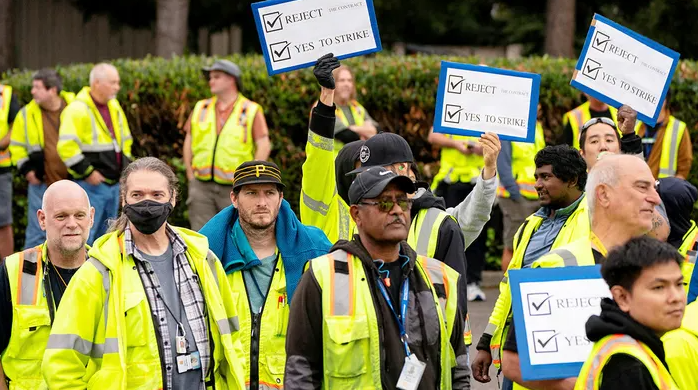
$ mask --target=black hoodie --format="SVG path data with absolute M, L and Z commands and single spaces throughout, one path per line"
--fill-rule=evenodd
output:
M 593 342 L 599 341 L 606 336 L 616 334 L 627 335 L 647 345 L 668 369 L 665 359 L 665 354 L 663 344 L 659 336 L 651 330 L 633 319 L 630 315 L 622 311 L 612 299 L 604 298 L 601 302 L 601 311 L 600 316 L 593 316 L 586 322 L 586 331 L 588 339 Z M 616 354 L 608 361 L 602 370 L 603 380 L 598 390 L 630 389 L 635 390 L 658 390 L 650 373 L 640 361 L 630 355 Z

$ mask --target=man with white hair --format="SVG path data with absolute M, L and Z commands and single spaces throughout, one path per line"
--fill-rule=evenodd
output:
M 587 266 L 603 263 L 610 249 L 625 244 L 632 238 L 641 236 L 649 232 L 653 226 L 654 209 L 661 201 L 655 187 L 655 181 L 648 165 L 639 157 L 628 155 L 606 155 L 595 164 L 588 174 L 586 190 L 591 229 L 590 236 L 576 241 L 552 251 L 534 262 L 531 268 L 544 267 Z M 576 377 L 549 381 L 522 381 L 514 328 L 513 324 L 503 347 L 502 366 L 504 376 L 515 382 L 514 389 L 545 389 L 552 388 L 573 390 Z
M 100 63 L 93 68 L 89 76 L 90 86 L 82 89 L 73 101 L 64 109 L 59 130 L 58 152 L 69 172 L 87 193 L 96 210 L 94 226 L 89 236 L 88 244 L 92 244 L 94 240 L 106 232 L 108 219 L 116 218 L 119 204 L 119 178 L 122 171 L 132 159 L 131 148 L 133 141 L 125 114 L 116 98 L 120 85 L 118 70 L 112 64 Z
M 40 368 L 56 309 L 72 277 L 86 260 L 87 249 L 86 243 L 96 210 L 91 207 L 87 193 L 77 184 L 68 180 L 61 180 L 49 186 L 44 194 L 42 206 L 33 218 L 38 218 L 40 228 L 46 232 L 46 241 L 41 245 L 13 254 L 0 264 L 0 389 L 24 389 L 34 389 L 45 388 Z

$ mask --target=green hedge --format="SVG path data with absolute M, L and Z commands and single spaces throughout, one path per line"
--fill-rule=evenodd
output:
M 150 155 L 167 160 L 180 172 L 180 178 L 184 180 L 181 159 L 184 134 L 182 128 L 195 102 L 209 95 L 208 86 L 201 73 L 201 67 L 214 59 L 197 55 L 170 59 L 154 58 L 116 60 L 112 63 L 120 70 L 122 88 L 118 97 L 127 115 L 135 139 L 134 154 L 138 156 Z M 440 60 L 482 64 L 482 59 L 471 57 L 412 56 L 408 57 L 379 55 L 343 61 L 355 70 L 359 98 L 384 130 L 399 133 L 408 140 L 427 177 L 433 176 L 437 167 L 439 152 L 425 141 L 433 119 Z M 242 68 L 243 93 L 264 107 L 273 145 L 272 159 L 282 168 L 285 182 L 289 183 L 285 196 L 297 210 L 299 196 L 301 169 L 304 158 L 303 144 L 306 140 L 309 108 L 319 95 L 319 88 L 310 68 L 270 77 L 267 73 L 263 58 L 257 55 L 237 56 L 229 57 Z M 562 114 L 582 102 L 581 93 L 568 85 L 576 61 L 543 57 L 532 57 L 515 60 L 500 59 L 483 61 L 491 66 L 538 73 L 542 74 L 540 101 L 542 105 L 543 121 L 550 140 L 560 130 Z M 698 62 L 681 61 L 672 84 L 674 95 L 671 107 L 675 115 L 688 123 L 694 142 L 694 162 L 698 159 L 698 109 Z M 66 90 L 77 91 L 87 83 L 92 63 L 58 67 Z M 21 246 L 25 223 L 26 185 L 23 179 L 16 177 L 14 217 L 17 244 Z M 4 75 L 2 82 L 14 87 L 21 101 L 25 103 L 31 99 L 31 71 L 14 71 Z M 189 226 L 183 201 L 186 197 L 186 186 L 182 186 L 180 203 L 171 219 L 175 225 Z M 698 186 L 698 163 L 694 163 L 690 180 Z

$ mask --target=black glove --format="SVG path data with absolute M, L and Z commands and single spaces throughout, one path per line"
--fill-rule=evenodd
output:
M 340 66 L 339 60 L 331 53 L 329 53 L 319 58 L 315 65 L 313 72 L 319 84 L 323 87 L 334 90 L 335 88 L 335 81 L 333 76 L 332 71 Z

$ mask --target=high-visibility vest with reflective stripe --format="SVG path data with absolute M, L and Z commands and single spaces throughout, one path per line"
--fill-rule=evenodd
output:
M 662 143 L 658 178 L 672 177 L 675 176 L 678 168 L 678 158 L 680 145 L 686 129 L 686 123 L 677 119 L 673 116 L 670 116 L 667 124 Z
M 511 142 L 512 154 L 511 165 L 513 177 L 516 181 L 522 196 L 528 199 L 538 199 L 538 195 L 535 186 L 535 164 L 534 159 L 536 154 L 545 147 L 545 139 L 543 127 L 539 121 L 536 126 L 534 143 Z M 501 184 L 498 188 L 498 196 L 504 198 L 509 198 L 510 194 Z
M 409 246 L 414 249 L 417 254 L 429 258 L 434 258 L 436 250 L 440 228 L 442 223 L 445 219 L 451 217 L 455 222 L 455 218 L 444 211 L 437 208 L 431 208 L 427 209 L 421 209 L 412 221 L 407 241 Z M 466 313 L 464 333 L 464 338 L 466 345 L 472 345 L 472 336 L 469 318 Z M 465 278 L 465 275 L 460 276 Z
M 684 285 L 689 298 L 689 303 L 695 299 L 696 295 L 698 295 L 698 291 L 690 291 L 692 277 L 695 267 L 696 260 L 698 256 L 698 228 L 695 222 L 691 220 L 691 227 L 684 236 L 682 244 L 679 248 L 679 252 L 684 258 L 684 262 L 682 265 L 682 271 L 684 278 Z
M 78 172 L 72 169 L 86 158 L 85 154 L 88 153 L 95 158 L 101 154 L 107 152 L 121 153 L 124 157 L 131 159 L 131 149 L 133 141 L 126 117 L 117 99 L 111 99 L 107 104 L 109 110 L 115 137 L 113 137 L 91 97 L 89 87 L 83 87 L 72 102 L 61 112 L 61 121 L 57 151 L 67 167 L 70 174 L 76 178 L 84 178 L 93 171 L 83 172 Z M 114 172 L 119 172 L 121 168 L 116 166 L 116 161 L 112 161 Z M 107 182 L 118 182 L 118 176 L 114 179 L 107 180 Z
M 532 236 L 538 229 L 544 219 L 534 214 L 527 218 L 514 236 L 514 244 L 512 260 L 499 286 L 500 292 L 484 333 L 491 334 L 490 348 L 494 364 L 499 368 L 501 361 L 501 348 L 506 339 L 512 316 L 512 303 L 511 290 L 508 284 L 508 270 L 522 268 L 524 257 Z M 588 239 L 590 231 L 590 224 L 587 209 L 587 200 L 585 194 L 578 205 L 576 210 L 570 215 L 556 237 L 552 245 L 551 251 L 581 239 Z M 543 262 L 543 266 L 548 265 Z
M 133 257 L 125 255 L 122 233 L 112 232 L 98 239 L 89 252 L 90 257 L 72 279 L 63 297 L 55 318 L 42 365 L 43 374 L 50 388 L 125 389 L 154 390 L 163 388 L 164 372 L 153 322 L 153 314 Z M 241 363 L 238 356 L 239 346 L 233 339 L 232 333 L 239 329 L 237 317 L 233 316 L 233 304 L 226 276 L 217 258 L 209 251 L 205 237 L 189 230 L 173 227 L 187 245 L 187 258 L 198 280 L 204 299 L 212 353 L 210 365 L 214 372 L 204 373 L 208 384 L 213 379 L 217 388 L 244 389 Z M 222 367 L 229 370 L 225 378 L 221 372 Z M 177 369 L 174 361 L 172 370 Z
M 285 346 L 290 309 L 287 295 L 285 273 L 282 260 L 279 255 L 274 271 L 261 316 L 257 319 L 259 328 L 253 332 L 258 333 L 259 347 L 257 353 L 259 388 L 263 390 L 282 389 L 286 359 Z M 240 326 L 240 331 L 235 333 L 241 342 L 243 354 L 240 358 L 245 374 L 245 382 L 249 388 L 250 380 L 251 340 L 253 323 L 251 310 L 243 273 L 242 271 L 237 271 L 227 275 L 230 284 L 233 298 L 236 305 Z
M 10 130 L 9 125 L 9 114 L 12 95 L 12 87 L 10 86 L 0 84 L 0 139 L 4 138 Z M 5 150 L 0 150 L 0 168 L 12 167 L 10 152 L 9 148 Z
M 472 182 L 480 173 L 484 165 L 484 157 L 480 155 L 474 154 L 465 155 L 455 148 L 441 148 L 440 170 L 434 178 L 431 189 L 436 190 L 439 184 L 443 181 L 450 184 L 459 182 L 468 183 Z M 479 139 L 477 137 L 465 136 L 461 136 L 448 134 L 447 137 L 458 141 L 465 142 L 470 141 L 478 144 Z
M 647 345 L 627 335 L 616 334 L 607 336 L 596 342 L 587 361 L 584 364 L 580 372 L 575 385 L 574 390 L 598 390 L 603 380 L 602 372 L 604 367 L 613 356 L 619 354 L 625 354 L 633 357 L 640 361 L 651 375 L 656 386 L 660 390 L 679 390 L 669 372 L 662 362 L 651 350 Z
M 563 115 L 563 128 L 568 122 L 571 126 L 573 135 L 573 147 L 580 150 L 580 130 L 585 123 L 591 119 L 590 104 L 588 101 Z M 611 106 L 607 106 L 611 115 L 611 119 L 617 124 L 617 109 Z
M 26 106 L 21 109 L 14 121 L 11 136 L 10 152 L 13 164 L 20 169 L 29 160 L 29 156 L 33 153 L 42 151 L 44 147 L 44 135 L 43 120 L 41 108 L 35 100 L 31 100 Z M 74 100 L 76 94 L 64 91 L 60 91 L 60 96 L 68 104 Z
M 217 97 L 198 101 L 192 113 L 191 125 L 192 149 L 192 167 L 195 177 L 202 181 L 214 181 L 221 184 L 232 184 L 235 169 L 244 162 L 254 160 L 255 145 L 252 130 L 257 111 L 262 109 L 258 104 L 239 94 L 229 117 L 220 132 L 218 134 L 216 107 Z
M 380 332 L 372 294 L 365 280 L 366 276 L 361 259 L 341 250 L 337 250 L 328 255 L 312 260 L 310 264 L 315 277 L 322 290 L 323 322 L 323 389 L 351 388 L 356 389 L 382 389 L 381 379 Z M 452 368 L 456 366 L 456 358 L 449 340 L 457 310 L 457 287 L 458 273 L 443 263 L 436 260 L 419 256 L 414 268 L 424 280 L 430 282 L 440 328 L 441 368 L 440 389 L 452 389 Z M 437 289 L 446 295 L 445 300 L 440 299 Z
M 698 358 L 698 303 L 694 302 L 686 305 L 681 327 L 672 331 L 668 332 L 662 336 L 662 340 L 665 352 L 665 360 L 672 377 L 680 389 L 695 389 L 698 384 L 698 373 L 695 367 L 695 363 Z
M 364 107 L 355 100 L 349 101 L 349 107 L 354 120 L 354 124 L 357 126 L 361 126 L 364 124 L 366 116 L 366 111 Z M 336 116 L 336 119 L 340 121 L 344 126 L 348 128 L 350 126 L 349 121 L 344 112 L 338 105 L 335 112 Z M 344 143 L 335 139 L 334 142 L 334 149 L 335 157 L 345 144 Z
M 2 354 L 2 365 L 5 375 L 10 381 L 10 390 L 24 390 L 47 389 L 41 373 L 42 358 L 48 341 L 51 328 L 51 321 L 43 284 L 43 263 L 46 256 L 45 246 L 41 245 L 7 257 L 5 261 L 10 287 L 13 311 L 11 336 L 7 348 Z

